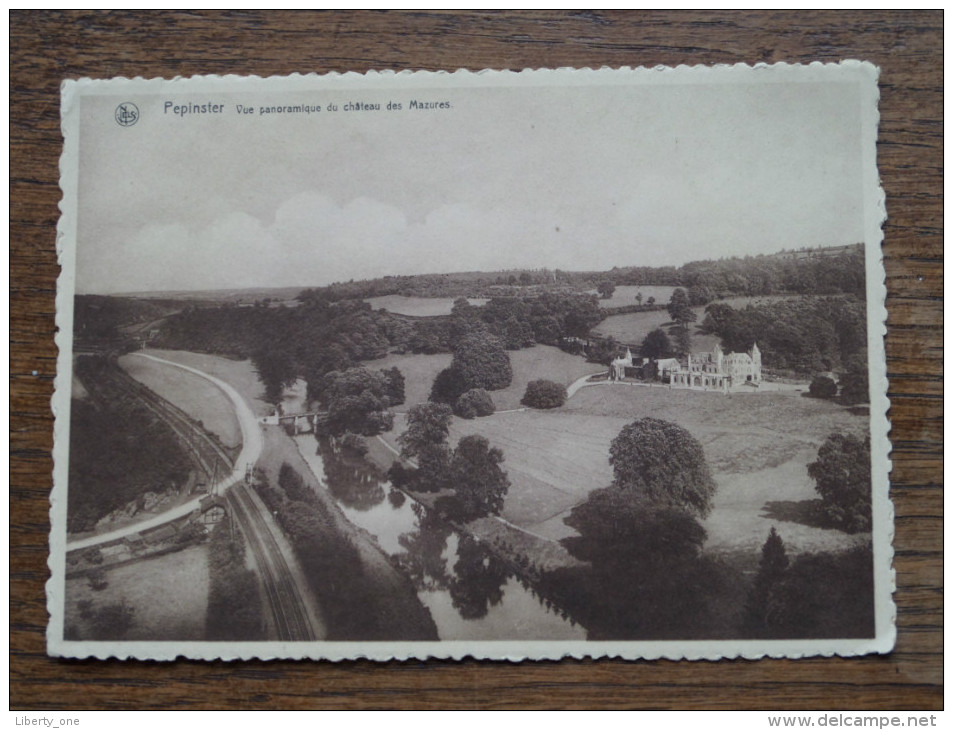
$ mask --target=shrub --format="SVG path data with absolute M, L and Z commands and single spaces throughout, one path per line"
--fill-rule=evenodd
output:
M 109 584 L 105 572 L 102 568 L 98 568 L 90 571 L 87 575 L 89 585 L 92 590 L 97 591 L 101 591 L 108 587 Z
M 414 475 L 414 470 L 406 467 L 399 461 L 395 460 L 384 476 L 395 487 L 399 489 L 406 487 Z
M 475 388 L 466 392 L 459 397 L 454 405 L 454 413 L 461 418 L 470 419 L 477 417 L 483 417 L 491 415 L 495 412 L 495 408 L 492 398 L 486 390 L 481 388 Z
M 558 408 L 564 404 L 567 397 L 567 391 L 564 386 L 553 381 L 540 379 L 528 383 L 525 393 L 521 401 L 522 404 L 530 407 L 542 409 Z
M 208 550 L 209 582 L 209 593 L 206 616 L 206 638 L 210 640 L 252 640 L 263 638 L 262 625 L 262 607 L 255 574 L 245 566 L 245 544 L 240 530 L 231 528 L 227 519 L 215 527 L 210 538 Z
M 809 387 L 810 397 L 828 399 L 837 396 L 837 385 L 833 379 L 827 376 L 817 374 L 814 378 Z
M 294 501 L 310 502 L 315 502 L 317 498 L 312 489 L 292 466 L 285 462 L 280 468 L 278 481 L 281 488 L 286 494 L 288 499 Z
M 118 603 L 105 605 L 101 608 L 94 610 L 90 618 L 91 625 L 90 630 L 94 640 L 122 639 L 134 623 L 134 609 L 126 604 L 124 600 Z
M 866 367 L 852 369 L 844 374 L 841 379 L 841 400 L 846 405 L 852 405 L 869 402 L 869 378 Z

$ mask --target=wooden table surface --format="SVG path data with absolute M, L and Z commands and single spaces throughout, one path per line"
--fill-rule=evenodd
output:
M 338 12 L 106 13 L 10 12 L 11 165 L 11 579 L 10 709 L 199 708 L 780 708 L 937 709 L 942 702 L 942 12 L 741 12 L 726 14 L 633 11 L 432 13 Z M 345 662 L 134 663 L 54 660 L 45 655 L 48 514 L 53 420 L 49 407 L 55 369 L 54 296 L 58 270 L 54 241 L 58 216 L 59 84 L 64 78 L 128 76 L 163 77 L 209 73 L 270 74 L 379 69 L 458 69 L 833 61 L 850 58 L 870 60 L 882 68 L 879 162 L 888 208 L 884 247 L 889 312 L 887 344 L 893 447 L 892 495 L 897 512 L 895 537 L 899 639 L 893 654 L 868 658 L 702 662 L 561 661 L 522 665 L 474 661 L 389 663 Z

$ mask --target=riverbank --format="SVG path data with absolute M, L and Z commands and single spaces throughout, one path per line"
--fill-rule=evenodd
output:
M 489 516 L 461 525 L 455 525 L 460 531 L 468 534 L 490 548 L 498 557 L 511 566 L 528 580 L 535 580 L 543 572 L 580 566 L 580 562 L 568 553 L 559 542 L 523 529 L 501 517 Z M 387 439 L 392 433 L 381 437 L 365 439 L 368 449 L 365 459 L 383 472 L 387 471 L 395 460 L 399 460 L 397 450 Z M 432 510 L 438 498 L 452 494 L 449 490 L 444 493 L 422 493 L 404 489 L 404 494 Z
M 384 638 L 395 641 L 437 640 L 437 629 L 427 608 L 419 601 L 415 589 L 405 574 L 391 563 L 389 558 L 369 535 L 349 521 L 326 490 L 313 482 L 320 476 L 314 475 L 295 444 L 282 428 L 275 426 L 264 426 L 263 431 L 265 446 L 257 467 L 270 484 L 278 485 L 281 466 L 287 464 L 302 477 L 333 518 L 333 528 L 348 537 L 356 549 L 361 564 L 354 566 L 355 578 L 365 584 L 360 592 L 369 604 L 362 606 L 362 610 L 376 616 L 378 629 L 385 637 L 354 636 L 345 638 L 353 640 Z M 316 591 L 318 602 L 322 601 L 321 591 Z M 328 626 L 329 633 L 333 635 L 335 626 Z

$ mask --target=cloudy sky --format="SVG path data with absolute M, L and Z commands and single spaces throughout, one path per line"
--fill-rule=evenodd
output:
M 186 86 L 146 97 L 125 92 L 82 98 L 76 291 L 82 293 L 321 285 L 336 281 L 398 274 L 541 267 L 586 270 L 632 265 L 673 265 L 704 258 L 775 252 L 783 248 L 851 243 L 863 240 L 859 94 L 854 84 L 661 84 L 523 88 L 413 89 L 405 82 L 399 90 L 205 93 Z M 276 104 L 321 104 L 320 114 L 237 115 L 238 103 L 256 108 Z M 223 114 L 180 117 L 165 111 L 165 101 L 199 103 L 223 103 Z M 134 101 L 141 111 L 138 124 L 121 128 L 112 117 L 118 101 Z M 416 112 L 407 106 L 412 99 L 450 102 L 450 109 Z M 343 111 L 347 101 L 382 104 L 380 112 Z M 402 103 L 402 111 L 386 111 L 389 100 Z

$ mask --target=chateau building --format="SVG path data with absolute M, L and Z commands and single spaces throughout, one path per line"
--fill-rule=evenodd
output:
M 657 377 L 663 381 L 668 381 L 672 388 L 718 390 L 727 393 L 730 388 L 747 383 L 758 385 L 761 381 L 761 353 L 755 343 L 749 353 L 724 353 L 719 344 L 710 352 L 690 354 L 683 361 L 673 358 L 656 361 Z M 640 367 L 635 364 L 630 350 L 626 350 L 626 355 L 613 361 L 610 367 L 610 379 L 619 380 L 633 376 Z

